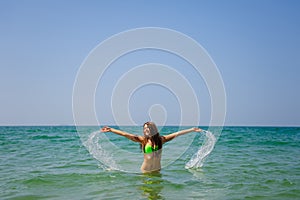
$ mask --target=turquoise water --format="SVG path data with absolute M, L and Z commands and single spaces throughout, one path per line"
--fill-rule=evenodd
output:
M 213 150 L 206 158 L 202 167 L 195 169 L 185 169 L 186 164 L 203 143 L 205 136 L 193 133 L 195 137 L 191 143 L 184 139 L 177 138 L 169 143 L 170 147 L 177 142 L 188 147 L 179 158 L 175 151 L 168 151 L 168 145 L 163 152 L 163 159 L 175 160 L 164 167 L 159 174 L 142 174 L 138 172 L 127 172 L 119 171 L 118 167 L 128 166 L 132 169 L 139 168 L 142 161 L 139 156 L 128 159 L 121 154 L 122 159 L 114 171 L 112 166 L 103 165 L 98 160 L 112 162 L 119 156 L 114 154 L 113 160 L 106 159 L 105 154 L 99 159 L 88 151 L 81 141 L 83 137 L 77 132 L 75 127 L 54 126 L 50 127 L 0 127 L 0 199 L 121 199 L 271 199 L 300 199 L 300 128 L 258 127 L 224 127 L 222 133 Z M 143 156 L 138 145 L 121 137 L 109 134 L 101 135 L 95 127 L 88 127 L 80 131 L 86 132 L 88 138 L 93 132 L 100 139 L 105 136 L 116 146 L 126 150 L 129 158 L 134 154 Z M 142 127 L 125 127 L 125 130 L 140 134 Z M 178 127 L 164 127 L 161 132 L 163 134 L 178 130 Z M 104 149 L 108 153 L 115 153 L 108 149 Z

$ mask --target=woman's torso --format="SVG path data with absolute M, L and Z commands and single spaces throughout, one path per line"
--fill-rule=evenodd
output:
M 159 171 L 161 168 L 161 160 L 162 148 L 158 149 L 158 147 L 156 146 L 152 147 L 151 148 L 152 144 L 151 142 L 147 142 L 145 146 L 143 147 L 144 155 L 144 159 L 143 163 L 141 167 L 141 171 L 144 173 L 149 172 Z
M 161 168 L 161 159 L 162 149 L 155 151 L 151 153 L 144 153 L 144 159 L 143 163 L 141 167 L 142 172 L 150 172 L 159 171 Z

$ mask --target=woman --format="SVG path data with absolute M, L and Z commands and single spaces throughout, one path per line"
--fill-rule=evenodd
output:
M 144 159 L 143 163 L 141 167 L 141 170 L 143 173 L 159 171 L 161 168 L 161 158 L 162 148 L 163 144 L 170 141 L 176 137 L 182 135 L 192 132 L 200 132 L 203 130 L 201 129 L 196 127 L 179 131 L 168 135 L 162 136 L 159 135 L 158 130 L 156 126 L 153 122 L 146 122 L 143 127 L 143 132 L 144 136 L 140 136 L 132 134 L 119 130 L 112 128 L 106 126 L 101 129 L 102 132 L 111 132 L 125 137 L 135 142 L 141 143 L 141 147 L 144 153 Z

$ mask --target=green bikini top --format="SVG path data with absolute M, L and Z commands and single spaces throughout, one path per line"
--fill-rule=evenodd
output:
M 150 144 L 146 144 L 144 148 L 144 153 L 151 153 L 158 150 L 158 146 L 156 146 L 152 147 Z

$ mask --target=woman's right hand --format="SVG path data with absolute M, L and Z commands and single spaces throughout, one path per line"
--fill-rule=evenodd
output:
M 111 128 L 107 126 L 106 126 L 102 128 L 101 131 L 102 132 L 111 132 Z
M 195 127 L 193 128 L 194 132 L 202 132 L 203 130 L 197 127 Z

